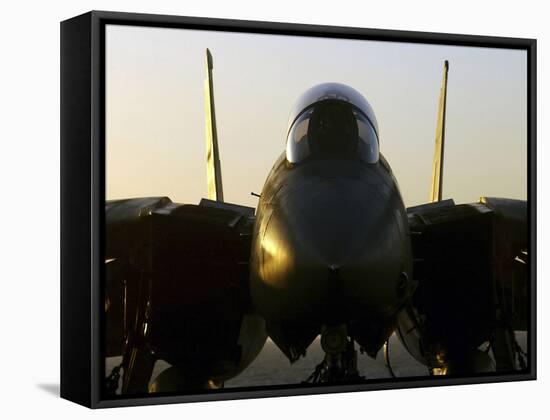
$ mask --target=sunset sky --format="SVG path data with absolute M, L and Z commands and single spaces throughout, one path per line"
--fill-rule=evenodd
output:
M 249 192 L 259 193 L 275 160 L 284 149 L 288 115 L 297 97 L 308 88 L 322 82 L 342 82 L 360 91 L 371 104 L 378 119 L 381 151 L 392 166 L 407 206 L 425 203 L 429 195 L 438 99 L 444 59 L 449 59 L 446 145 L 443 196 L 459 203 L 476 201 L 480 195 L 527 199 L 527 56 L 525 51 L 381 42 L 133 27 L 108 25 L 106 39 L 106 131 L 106 161 L 107 199 L 153 196 L 167 196 L 179 203 L 196 203 L 206 196 L 204 105 L 205 49 L 210 47 L 214 60 L 214 88 L 225 201 L 256 207 L 257 201 Z

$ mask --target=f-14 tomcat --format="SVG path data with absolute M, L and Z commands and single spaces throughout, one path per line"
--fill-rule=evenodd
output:
M 269 336 L 292 363 L 302 357 L 313 340 L 320 335 L 325 358 L 308 380 L 317 383 L 359 382 L 365 380 L 358 372 L 356 346 L 374 358 L 395 331 L 408 352 L 428 367 L 430 373 L 462 375 L 488 371 L 512 371 L 526 367 L 513 331 L 527 329 L 527 210 L 525 201 L 482 197 L 477 203 L 457 205 L 451 200 L 442 200 L 444 140 L 448 61 L 444 65 L 437 126 L 430 203 L 406 209 L 390 166 L 379 150 L 379 130 L 373 109 L 360 93 L 344 84 L 326 83 L 313 87 L 301 96 L 290 114 L 285 151 L 279 156 L 266 180 L 256 209 L 224 202 L 213 93 L 212 58 L 207 49 L 206 105 L 208 197 L 197 205 L 173 203 L 168 197 L 107 201 L 106 206 L 106 287 L 105 296 L 106 356 L 123 355 L 122 393 L 198 390 L 220 387 L 254 361 Z M 154 364 L 160 358 L 172 365 L 149 385 Z M 117 388 L 118 367 L 106 381 L 108 393 Z M 491 345 L 494 357 L 488 357 L 486 346 Z

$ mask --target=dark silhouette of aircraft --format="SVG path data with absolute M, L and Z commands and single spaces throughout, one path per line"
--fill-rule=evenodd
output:
M 298 360 L 319 334 L 325 358 L 307 380 L 312 383 L 364 382 L 358 371 L 356 345 L 373 358 L 383 347 L 391 370 L 387 340 L 395 331 L 409 353 L 428 367 L 432 374 L 465 375 L 489 371 L 515 371 L 525 368 L 525 357 L 515 339 L 515 330 L 527 330 L 527 210 L 525 201 L 482 197 L 477 203 L 456 205 L 452 200 L 442 200 L 444 140 L 448 64 L 445 60 L 438 117 L 430 203 L 406 209 L 390 166 L 380 152 L 377 121 L 370 105 L 359 92 L 343 84 L 327 83 L 313 87 L 300 97 L 289 120 L 286 148 L 275 163 L 265 183 L 256 209 L 224 202 L 212 80 L 212 57 L 207 49 L 206 105 L 208 196 L 197 205 L 172 203 L 167 197 L 141 198 L 106 202 L 105 281 L 105 306 L 106 356 L 123 355 L 122 363 L 106 380 L 106 392 L 114 393 L 123 367 L 122 393 L 193 391 L 221 387 L 226 380 L 239 374 L 258 355 L 268 335 L 291 362 Z M 160 358 L 172 365 L 149 386 L 153 365 Z

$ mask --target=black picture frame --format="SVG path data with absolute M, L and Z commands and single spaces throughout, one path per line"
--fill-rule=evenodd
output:
M 96 408 L 296 395 L 499 382 L 536 379 L 536 40 L 511 38 L 310 25 L 96 11 L 92 11 L 61 23 L 61 323 L 61 397 L 92 408 Z M 104 375 L 104 359 L 102 355 L 102 297 L 104 270 L 103 245 L 105 190 L 105 29 L 106 24 L 147 26 L 252 33 L 334 38 L 515 49 L 527 51 L 528 185 L 527 201 L 529 224 L 529 279 L 530 312 L 528 346 L 529 368 L 527 373 L 454 378 L 450 377 L 434 377 L 419 379 L 401 378 L 389 380 L 374 380 L 366 384 L 315 387 L 293 386 L 276 386 L 263 389 L 227 390 L 181 395 L 167 395 L 109 399 L 103 398 L 101 392 L 101 382 Z

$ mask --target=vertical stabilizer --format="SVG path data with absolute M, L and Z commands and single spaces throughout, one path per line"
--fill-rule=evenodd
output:
M 430 202 L 442 201 L 443 172 L 444 156 L 445 127 L 446 111 L 447 83 L 447 78 L 449 66 L 449 62 L 445 59 L 444 66 L 442 83 L 440 93 L 435 142 L 435 148 L 433 162 L 432 181 L 430 195 Z
M 212 75 L 213 65 L 213 60 L 209 49 L 206 49 L 206 69 L 207 73 L 205 81 L 205 106 L 206 138 L 207 179 L 208 199 L 222 202 L 224 201 L 223 194 L 222 178 L 217 135 L 216 119 L 214 102 L 213 79 Z

